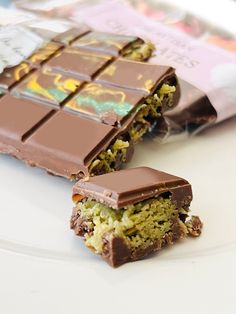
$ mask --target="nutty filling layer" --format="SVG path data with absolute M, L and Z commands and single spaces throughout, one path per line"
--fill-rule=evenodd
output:
M 142 139 L 143 136 L 149 131 L 151 131 L 152 124 L 157 118 L 161 116 L 161 109 L 164 101 L 170 108 L 173 104 L 173 96 L 176 89 L 175 86 L 172 86 L 166 83 L 165 83 L 152 95 L 147 97 L 144 103 L 140 105 L 137 109 L 137 114 L 135 119 L 129 128 L 127 132 L 123 134 L 110 145 L 106 151 L 102 151 L 97 157 L 90 165 L 89 170 L 91 176 L 110 172 L 115 170 L 120 169 L 121 165 L 127 161 L 129 154 L 129 152 L 132 148 L 132 146 Z
M 136 250 L 144 249 L 154 244 L 170 232 L 174 233 L 174 229 L 173 225 L 177 223 L 181 229 L 181 233 L 183 236 L 189 234 L 188 227 L 189 222 L 185 222 L 188 215 L 188 209 L 177 209 L 176 207 L 169 198 L 157 197 L 159 198 L 152 198 L 133 205 L 128 205 L 127 207 L 117 210 L 115 210 L 106 205 L 102 204 L 90 199 L 85 200 L 78 203 L 76 209 L 81 220 L 84 221 L 86 227 L 83 233 L 86 245 L 91 249 L 97 253 L 102 254 L 104 247 L 105 239 L 109 236 L 122 238 L 131 252 L 135 253 Z
M 150 42 L 142 42 L 139 41 L 135 42 L 124 50 L 122 54 L 122 57 L 136 61 L 143 61 L 148 60 L 151 56 L 154 50 L 155 50 L 155 46 Z

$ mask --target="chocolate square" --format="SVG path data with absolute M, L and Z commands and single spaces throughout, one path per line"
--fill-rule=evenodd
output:
M 15 148 L 20 147 L 22 143 L 20 142 L 24 141 L 25 135 L 41 121 L 53 110 L 49 107 L 34 103 L 29 100 L 16 98 L 9 95 L 5 95 L 0 100 L 0 140 L 2 143 L 13 144 Z
M 112 85 L 139 91 L 147 95 L 154 91 L 158 84 L 166 77 L 173 75 L 173 69 L 169 67 L 132 61 L 123 59 L 117 60 L 107 67 L 100 73 L 96 79 L 96 82 L 100 83 L 104 83 Z
M 6 91 L 10 89 L 14 84 L 18 82 L 28 74 L 33 68 L 33 66 L 24 62 L 14 67 L 8 68 L 6 68 L 0 75 L 0 90 Z
M 69 45 L 75 40 L 90 31 L 90 29 L 87 25 L 83 24 L 82 24 L 77 27 L 72 28 L 64 32 L 59 34 L 55 37 L 54 36 L 53 41 L 58 42 L 65 45 Z
M 73 77 L 78 78 L 89 81 L 91 81 L 94 75 L 102 68 L 107 64 L 107 62 L 111 60 L 111 57 L 106 55 L 100 55 L 92 52 L 88 52 L 81 50 L 73 48 L 66 48 L 62 52 L 58 54 L 47 63 L 47 67 L 51 68 L 60 73 L 64 73 Z
M 73 43 L 74 48 L 75 47 L 92 50 L 95 51 L 99 51 L 103 53 L 106 53 L 113 56 L 119 56 L 122 50 L 129 45 L 135 42 L 140 40 L 138 37 L 134 36 L 129 36 L 109 33 L 97 32 L 90 32 L 90 33 L 77 40 Z
M 53 173 L 67 177 L 72 178 L 74 173 L 76 177 L 80 173 L 88 175 L 88 167 L 91 162 L 97 155 L 101 151 L 108 146 L 110 142 L 114 137 L 116 129 L 110 126 L 103 124 L 68 113 L 67 112 L 59 111 L 31 136 L 25 144 L 26 144 L 35 163 L 37 165 L 43 168 L 50 169 Z
M 39 49 L 34 53 L 27 59 L 27 62 L 36 66 L 40 66 L 41 65 L 46 61 L 52 57 L 56 52 L 63 47 L 63 45 L 55 42 L 50 42 L 43 47 Z
M 81 84 L 81 81 L 67 76 L 56 73 L 46 68 L 42 68 L 44 69 L 39 70 L 31 75 L 14 89 L 12 93 L 15 95 L 34 99 L 49 103 L 49 104 L 58 106 L 69 96 L 76 91 Z
M 137 93 L 123 89 L 92 83 L 90 83 L 85 85 L 81 91 L 63 107 L 67 110 L 72 110 L 72 112 L 77 112 L 80 114 L 88 116 L 92 118 L 111 125 L 114 125 L 121 122 L 141 101 L 144 97 L 139 93 Z

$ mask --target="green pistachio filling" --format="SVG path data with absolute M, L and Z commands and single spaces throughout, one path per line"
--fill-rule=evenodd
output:
M 130 147 L 130 143 L 134 144 L 141 140 L 144 135 L 151 129 L 151 120 L 157 118 L 161 116 L 161 109 L 164 97 L 167 97 L 167 103 L 170 108 L 173 104 L 173 96 L 176 89 L 175 86 L 171 86 L 165 83 L 152 95 L 147 97 L 144 103 L 140 105 L 137 109 L 137 114 L 135 119 L 126 133 L 120 136 L 120 138 L 110 145 L 106 151 L 102 151 L 97 157 L 90 165 L 89 170 L 91 176 L 103 173 L 107 173 L 116 170 L 117 159 L 123 163 L 125 163 L 127 159 L 128 150 Z
M 144 249 L 155 243 L 156 241 L 161 240 L 169 231 L 171 233 L 173 221 L 177 220 L 185 234 L 189 232 L 183 221 L 179 218 L 179 214 L 187 215 L 187 210 L 182 209 L 178 210 L 171 200 L 160 197 L 158 198 L 152 198 L 138 203 L 134 205 L 128 205 L 127 207 L 117 210 L 112 209 L 106 205 L 102 204 L 90 199 L 77 203 L 77 208 L 81 218 L 85 220 L 89 230 L 89 232 L 85 233 L 85 242 L 87 246 L 98 253 L 102 254 L 104 242 L 103 240 L 106 235 L 111 235 L 115 237 L 119 237 L 123 239 L 132 252 L 138 249 Z
M 123 52 L 122 56 L 127 59 L 130 59 L 136 61 L 142 61 L 146 60 L 150 58 L 154 50 L 155 50 L 155 46 L 150 42 L 141 43 L 139 42 L 135 42 Z
M 117 139 L 107 150 L 100 153 L 96 160 L 93 161 L 89 168 L 90 173 L 91 175 L 95 175 L 101 173 L 107 173 L 112 171 L 115 169 L 115 165 L 117 160 L 117 158 L 119 158 L 121 162 L 126 162 L 127 150 L 129 146 L 129 142 L 121 139 Z

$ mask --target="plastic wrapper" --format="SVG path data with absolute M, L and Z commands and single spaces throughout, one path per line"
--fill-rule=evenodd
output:
M 52 18 L 45 16 L 40 15 L 25 11 L 16 9 L 5 9 L 0 7 L 0 29 L 5 26 L 13 26 L 24 27 L 28 30 L 41 37 L 44 42 L 48 41 L 57 35 L 66 31 L 74 27 L 79 25 L 76 23 L 71 20 L 59 18 Z
M 89 3 L 91 5 L 99 1 L 94 0 L 45 0 L 37 1 L 39 0 L 34 1 L 28 0 L 17 0 L 19 1 L 15 1 L 16 6 L 20 8 L 31 12 L 49 17 L 58 17 L 62 18 L 69 17 L 73 14 L 74 10 L 80 6 L 81 5 L 85 4 L 85 5 Z
M 147 18 L 136 11 L 129 5 L 123 1 L 117 1 L 103 1 L 96 5 L 87 8 L 79 9 L 74 16 L 74 21 L 83 21 L 91 27 L 101 31 L 107 31 L 126 34 L 133 34 L 147 39 L 153 42 L 156 47 L 156 55 L 149 61 L 155 63 L 173 66 L 176 70 L 180 83 L 181 90 L 179 103 L 175 109 L 170 111 L 166 114 L 164 119 L 154 132 L 156 139 L 169 139 L 180 138 L 197 133 L 209 126 L 224 120 L 236 114 L 236 55 L 233 53 L 196 39 L 173 28 Z
M 230 51 L 236 52 L 236 35 L 219 27 L 192 14 L 183 9 L 176 6 L 174 1 L 170 4 L 165 1 L 145 0 L 130 0 L 130 2 L 134 7 L 137 10 L 144 15 L 152 19 L 182 32 L 200 40 L 220 47 Z

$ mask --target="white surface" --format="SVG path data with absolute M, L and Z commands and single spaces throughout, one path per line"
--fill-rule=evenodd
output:
M 136 154 L 130 166 L 147 165 L 184 177 L 192 183 L 194 194 L 192 206 L 193 213 L 199 214 L 204 222 L 204 229 L 201 237 L 193 240 L 187 239 L 176 245 L 147 260 L 127 264 L 117 269 L 113 269 L 85 248 L 80 238 L 74 236 L 68 227 L 72 204 L 70 199 L 72 184 L 63 179 L 50 176 L 40 170 L 24 166 L 21 162 L 7 156 L 0 156 L 0 313 L 9 314 L 51 314 L 92 313 L 115 314 L 144 313 L 179 314 L 219 313 L 236 314 L 235 296 L 236 268 L 236 207 L 235 203 L 236 147 L 236 117 L 215 127 L 196 137 L 181 142 L 159 145 L 152 142 L 142 143 L 136 147 Z

